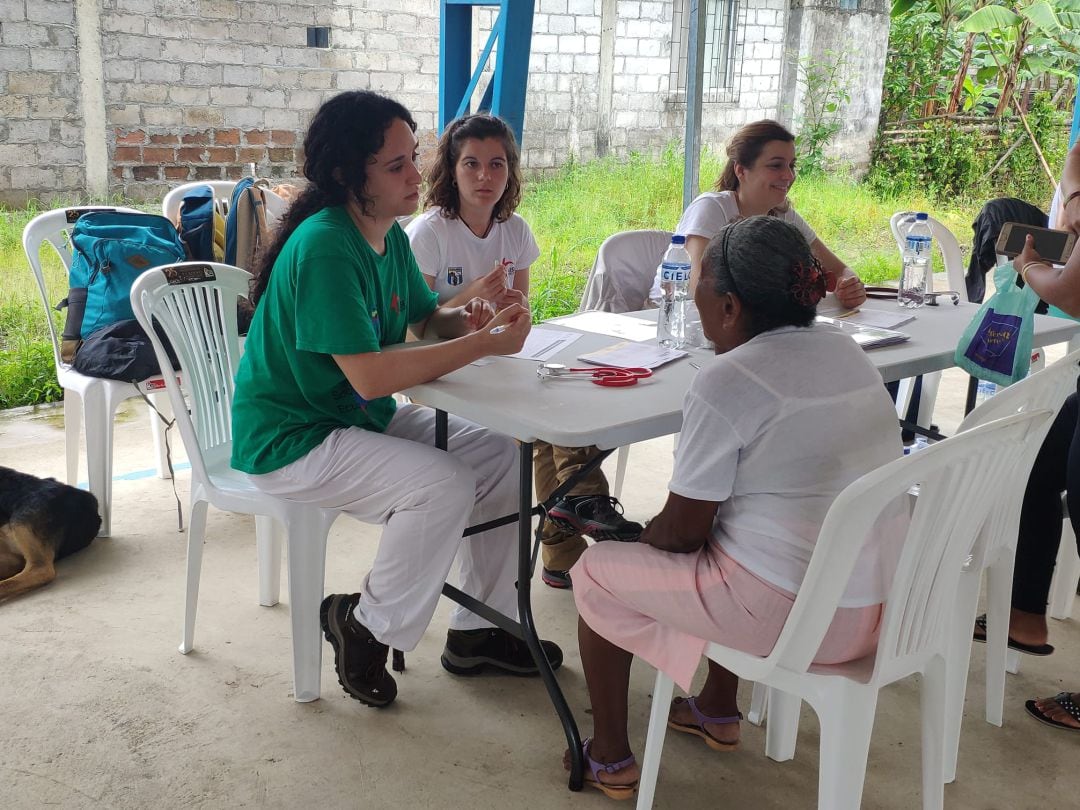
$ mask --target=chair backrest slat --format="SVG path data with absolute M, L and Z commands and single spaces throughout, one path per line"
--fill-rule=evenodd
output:
M 1000 418 L 1027 411 L 1048 409 L 1056 416 L 1069 393 L 1075 390 L 1080 369 L 1080 350 L 1075 350 L 1056 362 L 1020 381 L 1003 389 L 982 403 L 964 418 L 957 431 L 962 432 Z M 971 553 L 970 565 L 975 570 L 979 570 L 1005 550 L 1012 551 L 1016 542 L 1024 488 L 1022 482 L 1026 481 L 1053 418 L 1050 419 L 1022 449 L 1016 468 L 1017 486 L 995 505 Z
M 149 334 L 160 363 L 166 353 L 160 337 L 148 327 L 155 319 L 180 360 L 182 384 L 189 394 L 190 415 L 180 385 L 169 375 L 165 379 L 179 428 L 196 476 L 206 481 L 208 462 L 226 457 L 231 450 L 231 410 L 234 391 L 234 379 L 240 356 L 236 309 L 238 299 L 247 295 L 251 276 L 245 271 L 225 264 L 192 262 L 157 268 L 142 274 L 132 287 L 132 304 L 137 318 Z M 216 277 L 212 280 L 169 283 L 167 274 L 175 274 L 208 267 Z
M 963 560 L 994 501 L 1006 486 L 1012 486 L 1012 469 L 1030 432 L 1044 425 L 1051 412 L 1042 410 L 1008 417 L 958 435 L 890 463 L 854 481 L 836 498 L 824 521 L 814 553 L 789 617 L 770 656 L 777 665 L 796 672 L 804 671 L 812 661 L 832 619 L 866 538 L 874 531 L 895 532 L 902 544 L 885 549 L 899 555 L 890 587 L 876 661 L 877 668 L 903 668 L 906 659 L 942 645 L 946 638 L 943 614 L 952 607 Z M 916 484 L 921 488 L 909 520 L 905 512 L 911 498 L 909 492 Z M 954 508 L 959 496 L 967 499 L 963 510 Z

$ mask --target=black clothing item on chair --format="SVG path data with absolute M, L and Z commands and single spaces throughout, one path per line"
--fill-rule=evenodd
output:
M 1080 548 L 1080 410 L 1078 406 L 1078 393 L 1068 396 L 1045 438 L 1031 472 L 1025 492 L 1020 520 L 1013 581 L 1012 606 L 1016 609 L 1035 614 L 1045 614 L 1054 569 L 1062 534 L 1063 517 L 1062 495 L 1065 491 L 1070 520 Z
M 152 346 L 145 332 L 136 319 L 126 319 L 103 326 L 90 334 L 78 349 L 72 364 L 73 369 L 87 376 L 130 382 L 140 382 L 162 373 Z M 157 331 L 164 344 L 174 370 L 179 369 L 179 361 L 159 325 Z
M 1003 225 L 1007 222 L 1014 222 L 1041 227 L 1047 227 L 1048 216 L 1035 206 L 1016 198 L 998 198 L 985 203 L 972 224 L 974 232 L 973 248 L 965 280 L 969 301 L 982 302 L 985 295 L 985 274 L 991 271 L 996 265 L 995 245 Z M 1036 311 L 1043 315 L 1048 307 L 1041 301 Z

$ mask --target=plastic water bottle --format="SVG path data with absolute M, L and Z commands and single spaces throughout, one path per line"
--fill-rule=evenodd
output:
M 929 440 L 925 437 L 921 436 L 917 436 L 912 444 L 905 446 L 903 451 L 905 456 L 919 451 L 929 446 L 930 444 Z
M 925 303 L 926 294 L 932 284 L 932 234 L 926 213 L 916 213 L 915 220 L 908 229 L 905 240 L 902 274 L 898 294 L 898 303 L 902 306 L 911 308 L 920 307 Z
M 975 408 L 997 393 L 998 386 L 992 382 L 985 380 L 979 380 L 977 385 L 975 401 Z
M 668 348 L 680 348 L 686 343 L 686 312 L 689 295 L 690 265 L 690 258 L 685 248 L 685 236 L 676 234 L 672 238 L 671 243 L 662 260 L 661 269 L 661 300 L 658 321 L 658 345 Z

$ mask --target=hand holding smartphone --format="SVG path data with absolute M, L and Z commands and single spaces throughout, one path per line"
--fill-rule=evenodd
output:
M 1013 222 L 1004 223 L 995 246 L 995 252 L 1014 259 L 1024 248 L 1026 236 L 1030 234 L 1034 240 L 1034 249 L 1044 260 L 1057 264 L 1064 264 L 1071 254 L 1076 241 L 1076 233 L 1039 227 Z

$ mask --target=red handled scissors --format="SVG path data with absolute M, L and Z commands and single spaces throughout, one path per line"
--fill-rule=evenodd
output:
M 628 368 L 606 367 L 570 368 L 562 364 L 554 363 L 541 363 L 537 369 L 537 376 L 543 381 L 557 378 L 576 379 L 586 379 L 597 385 L 607 387 L 625 387 L 635 385 L 639 379 L 647 378 L 652 376 L 652 371 L 646 368 L 634 367 Z

